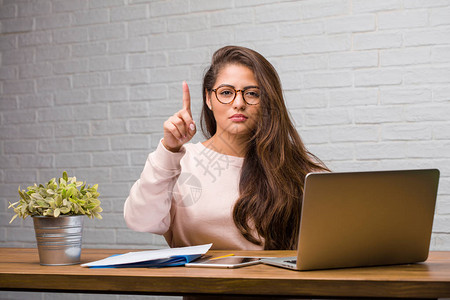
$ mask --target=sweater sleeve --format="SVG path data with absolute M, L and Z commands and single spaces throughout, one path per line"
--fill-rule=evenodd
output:
M 149 232 L 157 234 L 162 234 L 166 233 L 170 226 L 170 222 L 171 218 L 170 213 L 172 199 L 171 192 L 177 178 L 181 171 L 180 160 L 184 155 L 186 150 L 183 146 L 178 153 L 169 152 L 160 142 L 155 152 L 150 153 L 148 157 L 140 177 L 131 188 L 130 193 L 124 204 L 124 216 L 127 226 L 131 229 L 142 232 Z

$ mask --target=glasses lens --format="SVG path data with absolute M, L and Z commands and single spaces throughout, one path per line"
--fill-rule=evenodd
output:
M 243 91 L 245 101 L 249 104 L 258 104 L 260 99 L 260 90 L 257 88 L 250 88 Z
M 229 103 L 234 100 L 236 91 L 233 88 L 224 86 L 225 87 L 222 87 L 218 88 L 216 92 L 218 100 L 223 103 Z

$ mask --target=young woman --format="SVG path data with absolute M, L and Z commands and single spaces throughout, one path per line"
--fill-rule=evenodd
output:
M 213 243 L 212 249 L 243 249 L 247 250 L 272 249 L 296 249 L 305 175 L 313 171 L 328 170 L 317 158 L 307 151 L 289 117 L 283 98 L 280 80 L 274 67 L 259 53 L 243 47 L 227 46 L 214 53 L 211 65 L 204 76 L 203 85 L 203 105 L 200 124 L 207 141 L 200 143 L 188 143 L 196 132 L 196 125 L 192 118 L 190 107 L 190 96 L 187 84 L 183 82 L 183 108 L 168 119 L 164 124 L 164 136 L 155 152 L 150 154 L 140 178 L 133 186 L 124 206 L 124 217 L 129 228 L 139 231 L 163 234 L 169 245 L 174 247 Z

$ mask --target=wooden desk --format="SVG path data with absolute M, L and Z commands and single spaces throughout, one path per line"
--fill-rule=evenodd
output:
M 443 298 L 450 297 L 450 252 L 432 252 L 426 263 L 408 265 L 298 272 L 260 264 L 238 269 L 210 269 L 177 267 L 157 269 L 93 269 L 83 268 L 78 265 L 68 266 L 40 266 L 36 249 L 0 248 L 0 290 L 23 291 L 93 293 L 118 294 L 203 295 L 219 294 L 236 295 L 268 295 L 316 297 L 357 297 L 424 298 Z M 112 254 L 128 252 L 131 250 L 82 249 L 82 263 L 103 258 Z M 235 255 L 280 256 L 294 255 L 294 251 L 235 251 Z M 223 251 L 209 251 L 215 256 L 227 254 Z

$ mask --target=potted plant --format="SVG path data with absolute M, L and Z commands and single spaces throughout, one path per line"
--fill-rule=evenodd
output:
M 10 223 L 17 217 L 25 218 L 29 216 L 33 217 L 33 221 L 35 230 L 40 261 L 41 265 L 63 265 L 76 264 L 80 262 L 82 234 L 83 226 L 83 216 L 102 218 L 100 214 L 102 210 L 100 206 L 99 193 L 97 192 L 98 184 L 90 186 L 83 182 L 77 181 L 76 177 L 68 177 L 67 173 L 63 172 L 62 178 L 57 179 L 53 178 L 45 185 L 37 184 L 27 187 L 27 191 L 18 189 L 20 200 L 14 203 L 10 203 L 9 208 L 13 208 L 16 214 L 11 219 Z

